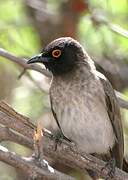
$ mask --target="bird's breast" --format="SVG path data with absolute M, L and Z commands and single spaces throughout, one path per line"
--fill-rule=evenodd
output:
M 51 90 L 51 95 L 53 107 L 62 130 L 65 136 L 75 142 L 78 147 L 82 152 L 91 153 L 96 153 L 100 154 L 107 153 L 114 144 L 115 138 L 111 122 L 108 115 L 105 102 L 105 97 L 103 89 L 98 79 L 93 78 L 87 81 L 72 82 L 64 81 L 62 80 L 58 82 L 56 81 L 52 83 Z

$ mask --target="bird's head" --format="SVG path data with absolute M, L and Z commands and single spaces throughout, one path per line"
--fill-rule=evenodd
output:
M 63 37 L 55 40 L 48 44 L 39 55 L 33 57 L 27 62 L 28 64 L 33 63 L 43 63 L 47 69 L 53 73 L 53 75 L 58 75 L 66 73 L 72 70 L 80 59 L 84 59 L 85 55 L 86 55 L 81 45 L 75 40 L 69 37 Z

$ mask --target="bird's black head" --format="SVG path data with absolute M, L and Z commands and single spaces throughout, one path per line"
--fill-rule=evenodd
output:
M 84 59 L 85 53 L 81 45 L 75 40 L 69 37 L 63 37 L 55 40 L 48 44 L 43 50 L 41 54 L 36 56 L 32 58 L 27 62 L 28 64 L 33 63 L 40 62 L 38 63 L 43 63 L 47 69 L 53 73 L 53 75 L 58 75 L 66 73 L 72 70 L 80 59 Z

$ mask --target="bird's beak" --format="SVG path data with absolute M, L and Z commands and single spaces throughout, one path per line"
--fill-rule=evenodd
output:
M 37 55 L 33 57 L 27 61 L 27 64 L 36 63 L 41 63 L 48 62 L 48 57 L 44 57 L 42 56 L 44 55 L 41 54 Z

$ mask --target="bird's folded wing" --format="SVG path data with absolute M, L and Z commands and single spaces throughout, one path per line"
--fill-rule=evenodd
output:
M 110 119 L 112 124 L 113 130 L 115 134 L 116 138 L 115 146 L 114 146 L 113 150 L 112 150 L 116 160 L 117 160 L 117 164 L 121 169 L 123 161 L 124 147 L 124 146 L 123 129 L 121 119 L 120 111 L 119 107 L 118 102 L 113 89 L 110 83 L 105 77 L 99 76 L 100 79 L 104 89 L 106 102 L 106 106 L 108 113 Z

